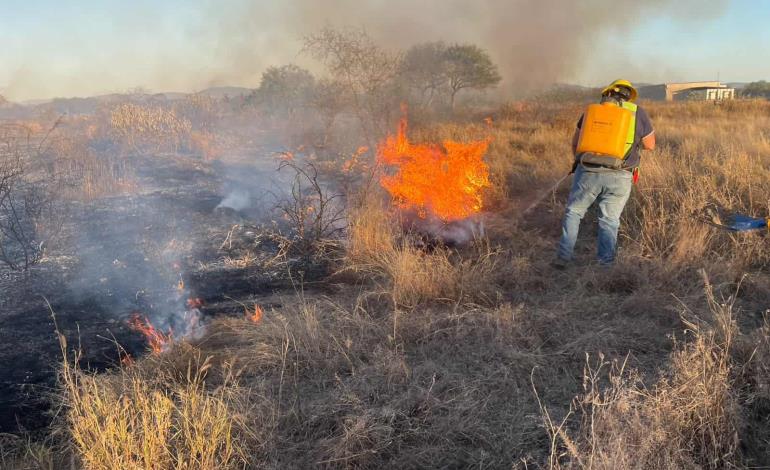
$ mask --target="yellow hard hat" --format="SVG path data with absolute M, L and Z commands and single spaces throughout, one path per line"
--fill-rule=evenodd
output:
M 630 81 L 623 79 L 619 79 L 614 81 L 602 90 L 602 95 L 605 95 L 612 91 L 619 91 L 618 88 L 623 87 L 629 89 L 631 93 L 629 100 L 630 102 L 634 102 L 636 99 L 638 94 L 637 91 Z

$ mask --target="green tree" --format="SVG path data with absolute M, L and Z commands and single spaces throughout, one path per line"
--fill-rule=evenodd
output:
M 750 83 L 742 90 L 742 96 L 749 97 L 759 97 L 770 98 L 770 83 L 764 80 Z
M 470 44 L 460 45 L 456 44 L 449 47 L 445 52 L 446 70 L 450 92 L 450 107 L 454 109 L 456 96 L 459 91 L 467 88 L 481 90 L 498 84 L 501 79 L 497 66 L 493 63 L 487 52 L 477 46 Z
M 259 88 L 253 93 L 252 100 L 263 106 L 273 113 L 286 115 L 292 117 L 298 109 L 309 104 L 314 92 L 315 79 L 309 71 L 292 64 L 279 67 L 270 67 L 263 72 Z
M 433 104 L 436 98 L 447 89 L 448 77 L 447 45 L 442 42 L 429 42 L 413 46 L 406 51 L 399 65 L 399 77 L 408 88 L 417 95 L 418 106 L 429 107 Z

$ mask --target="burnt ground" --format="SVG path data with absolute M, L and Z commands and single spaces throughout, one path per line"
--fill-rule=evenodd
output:
M 272 160 L 265 151 L 261 157 L 242 158 L 228 163 L 210 163 L 180 157 L 144 158 L 136 162 L 137 187 L 129 194 L 73 204 L 59 244 L 27 277 L 0 270 L 0 433 L 34 432 L 48 426 L 51 420 L 51 394 L 55 392 L 57 366 L 62 358 L 51 310 L 71 349 L 79 347 L 83 352 L 82 366 L 98 371 L 115 366 L 126 353 L 134 356 L 147 353 L 143 337 L 127 327 L 126 320 L 134 313 L 146 314 L 155 324 L 171 324 L 176 316 L 185 311 L 187 298 L 202 298 L 202 318 L 218 315 L 242 315 L 245 307 L 279 290 L 291 288 L 289 263 L 276 261 L 279 246 L 272 234 L 276 229 L 265 194 L 271 193 L 269 186 L 277 180 Z M 238 210 L 216 207 L 234 188 L 247 195 L 247 209 Z M 312 270 L 307 271 L 305 278 L 312 278 Z

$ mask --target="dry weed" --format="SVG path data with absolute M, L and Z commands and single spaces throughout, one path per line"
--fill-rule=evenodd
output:
M 157 374 L 153 377 L 143 374 L 133 365 L 111 374 L 96 376 L 82 371 L 65 355 L 61 377 L 64 392 L 65 418 L 77 457 L 85 469 L 217 469 L 242 468 L 247 457 L 243 441 L 234 437 L 239 429 L 243 430 L 243 418 L 237 409 L 234 395 L 237 385 L 231 377 L 214 390 L 206 388 L 207 371 L 212 367 L 209 359 L 189 363 L 184 380 L 176 380 L 166 374 Z M 64 352 L 67 344 L 62 340 Z
M 550 459 L 550 468 L 571 468 L 630 469 L 735 468 L 742 463 L 739 435 L 743 426 L 739 398 L 735 385 L 737 366 L 731 357 L 738 334 L 732 300 L 722 304 L 716 300 L 707 280 L 706 293 L 710 319 L 707 323 L 686 311 L 684 321 L 692 338 L 671 355 L 670 362 L 662 377 L 650 388 L 645 388 L 638 374 L 624 370 L 626 365 L 605 361 L 602 355 L 594 365 L 587 359 L 584 375 L 584 394 L 575 400 L 574 407 L 582 417 L 580 434 L 571 437 L 562 424 L 558 426 L 547 420 L 554 444 Z M 607 385 L 602 377 L 607 374 Z

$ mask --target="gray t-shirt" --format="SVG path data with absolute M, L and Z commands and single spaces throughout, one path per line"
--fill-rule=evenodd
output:
M 631 168 L 639 166 L 640 162 L 640 158 L 641 140 L 654 132 L 652 123 L 647 113 L 642 107 L 638 106 L 636 113 L 636 124 L 634 142 L 627 157 L 624 167 Z M 577 124 L 577 129 L 581 128 L 584 117 L 582 114 Z

